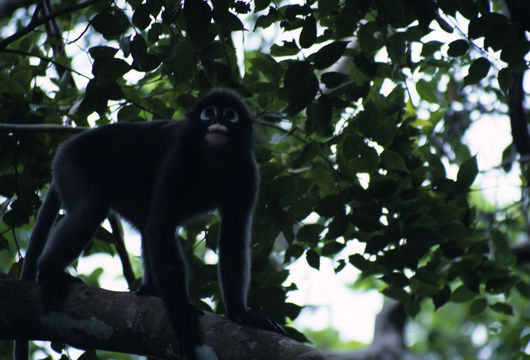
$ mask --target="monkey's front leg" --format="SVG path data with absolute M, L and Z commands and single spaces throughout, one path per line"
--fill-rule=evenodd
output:
M 172 326 L 178 337 L 181 348 L 181 353 L 191 360 L 196 360 L 195 347 L 202 344 L 199 331 L 198 318 L 203 312 L 195 308 L 190 300 L 185 259 L 180 244 L 175 238 L 173 234 L 175 228 L 173 222 L 167 220 L 163 214 L 149 221 L 144 233 L 144 256 L 149 265 L 156 294 L 164 300 Z
M 284 328 L 278 323 L 270 319 L 251 313 L 247 306 L 247 296 L 250 279 L 250 262 L 251 258 L 250 249 L 250 223 L 251 213 L 244 211 L 245 206 L 223 208 L 222 217 L 221 229 L 219 241 L 219 271 L 223 298 L 228 316 L 234 321 L 240 324 L 248 324 L 283 334 L 285 334 Z

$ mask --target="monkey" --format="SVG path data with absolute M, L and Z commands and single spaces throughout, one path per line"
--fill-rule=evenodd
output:
M 202 343 L 198 330 L 198 317 L 203 313 L 191 304 L 184 254 L 175 234 L 177 227 L 190 218 L 216 209 L 220 216 L 218 273 L 223 301 L 228 318 L 240 324 L 249 324 L 284 334 L 284 328 L 276 322 L 250 312 L 247 306 L 247 295 L 250 279 L 250 236 L 253 213 L 258 194 L 259 174 L 253 147 L 253 117 L 245 103 L 235 92 L 225 89 L 215 89 L 206 95 L 186 113 L 186 118 L 180 121 L 166 120 L 109 124 L 82 132 L 60 145 L 52 164 L 52 180 L 35 222 L 26 253 L 21 274 L 21 280 L 36 280 L 41 285 L 44 304 L 50 306 L 65 296 L 73 277 L 65 272 L 65 268 L 79 256 L 101 223 L 111 211 L 118 214 L 138 230 L 142 237 L 143 282 L 139 294 L 155 294 L 163 299 L 172 325 L 181 346 L 181 353 L 192 359 L 196 358 L 194 348 Z M 28 353 L 28 341 L 16 341 L 15 360 L 26 360 Z M 66 214 L 56 222 L 61 207 Z

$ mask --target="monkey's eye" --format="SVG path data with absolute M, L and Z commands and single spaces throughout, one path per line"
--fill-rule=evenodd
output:
M 217 116 L 217 108 L 214 106 L 209 106 L 202 110 L 202 111 L 200 115 L 200 119 L 203 121 L 209 121 L 213 119 Z
M 237 122 L 239 119 L 237 111 L 232 108 L 228 107 L 226 108 L 224 108 L 223 115 L 224 118 L 229 121 L 233 123 Z

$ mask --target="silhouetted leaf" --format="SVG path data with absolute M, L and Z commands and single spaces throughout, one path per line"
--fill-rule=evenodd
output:
M 306 254 L 306 260 L 309 265 L 314 268 L 318 270 L 319 270 L 320 264 L 320 255 L 313 250 L 308 250 Z
M 505 92 L 506 92 L 512 87 L 513 83 L 513 75 L 512 71 L 508 68 L 502 68 L 498 73 L 497 78 L 499 85 L 500 88 Z
M 304 22 L 304 25 L 300 34 L 299 41 L 301 48 L 307 48 L 311 47 L 314 43 L 316 39 L 316 20 L 312 14 L 307 16 Z
M 97 32 L 101 33 L 106 37 L 113 37 L 121 34 L 127 30 L 129 26 L 128 18 L 120 11 L 115 11 L 112 13 L 102 13 L 98 14 L 92 19 L 91 24 Z
M 473 61 L 473 62 L 469 68 L 468 75 L 464 79 L 464 85 L 474 84 L 478 83 L 482 79 L 486 77 L 489 71 L 491 64 L 486 58 L 482 57 Z
M 132 19 L 134 25 L 143 30 L 147 28 L 150 25 L 151 21 L 150 12 L 150 8 L 147 4 L 143 4 L 138 7 L 134 12 Z
M 465 40 L 460 39 L 454 41 L 449 44 L 449 48 L 447 52 L 448 55 L 454 57 L 462 56 L 466 54 L 469 48 L 469 43 Z
M 113 58 L 116 53 L 117 53 L 119 49 L 113 47 L 105 46 L 94 46 L 89 49 L 89 53 L 94 60 L 102 58 Z
M 212 16 L 212 12 L 207 2 L 202 0 L 198 0 L 194 1 L 184 1 L 184 15 L 186 22 L 187 31 L 192 41 L 202 44 L 207 41 L 208 33 Z
M 457 174 L 457 183 L 465 188 L 467 188 L 472 185 L 478 173 L 478 168 L 476 156 L 475 156 L 465 161 L 461 166 Z
M 289 111 L 294 114 L 309 106 L 317 94 L 318 88 L 318 81 L 310 66 L 307 62 L 294 62 L 285 73 L 284 84 L 289 94 Z
M 228 9 L 224 10 L 225 9 L 220 9 L 216 7 L 213 11 L 212 15 L 215 22 L 217 24 L 225 31 L 237 31 L 244 30 L 244 26 L 240 19 L 235 15 L 229 12 Z
M 323 69 L 328 67 L 332 65 L 338 61 L 340 57 L 344 54 L 346 48 L 347 42 L 341 41 L 336 41 L 325 46 L 316 52 L 314 60 L 315 64 L 315 68 L 319 69 Z

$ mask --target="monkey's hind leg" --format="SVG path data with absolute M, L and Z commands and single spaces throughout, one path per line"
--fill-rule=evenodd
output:
M 89 172 L 72 164 L 67 169 L 69 174 L 62 174 L 60 170 L 56 172 L 57 187 L 66 211 L 65 215 L 58 223 L 52 232 L 37 265 L 38 271 L 37 280 L 43 288 L 43 300 L 47 306 L 52 307 L 64 298 L 67 292 L 69 283 L 73 280 L 81 281 L 64 272 L 64 269 L 78 257 L 89 242 L 101 222 L 106 218 L 109 208 L 108 202 L 102 190 L 96 181 L 87 174 Z M 61 182 L 61 175 L 68 175 L 65 182 Z

